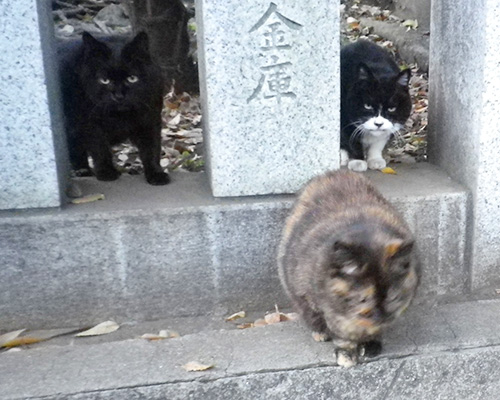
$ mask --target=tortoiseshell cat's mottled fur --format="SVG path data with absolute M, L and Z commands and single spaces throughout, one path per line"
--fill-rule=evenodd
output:
M 318 340 L 334 339 L 337 349 L 337 362 L 346 366 L 356 364 L 360 352 L 378 353 L 382 349 L 379 340 L 381 332 L 407 308 L 415 294 L 419 279 L 419 265 L 412 234 L 402 218 L 388 201 L 360 174 L 347 171 L 337 171 L 314 178 L 301 192 L 287 221 L 280 246 L 278 258 L 280 279 L 294 306 L 314 332 L 313 337 Z

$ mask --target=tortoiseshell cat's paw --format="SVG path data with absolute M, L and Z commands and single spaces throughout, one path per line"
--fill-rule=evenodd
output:
M 367 342 L 360 345 L 359 352 L 360 356 L 368 358 L 375 357 L 381 354 L 382 350 L 382 344 L 380 341 L 376 340 L 372 340 L 372 341 Z
M 312 332 L 312 336 L 315 341 L 318 342 L 323 342 L 330 341 L 331 339 L 331 338 L 327 333 L 321 332 Z
M 338 365 L 343 367 L 346 368 L 350 368 L 358 364 L 358 359 L 357 355 L 355 351 L 353 351 L 342 349 L 336 349 L 335 353 L 336 355 L 336 361 Z
M 118 179 L 121 173 L 114 169 L 108 168 L 110 169 L 95 170 L 95 175 L 98 180 L 105 181 L 113 181 Z
M 158 185 L 158 186 L 167 184 L 170 182 L 170 178 L 168 174 L 163 172 L 155 172 L 147 174 L 146 175 L 146 179 L 149 184 L 154 185 Z

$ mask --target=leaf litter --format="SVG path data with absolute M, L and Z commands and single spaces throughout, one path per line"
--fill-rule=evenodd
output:
M 43 330 L 33 331 L 22 336 L 21 335 L 27 331 L 24 329 L 6 333 L 0 336 L 0 348 L 11 348 L 21 346 L 29 345 L 37 343 L 51 339 L 56 337 L 74 333 L 79 331 L 82 329 L 68 328 L 59 329 Z
M 280 312 L 277 305 L 275 305 L 275 311 L 271 313 L 267 313 L 263 318 L 258 319 L 253 322 L 247 322 L 236 325 L 238 329 L 244 329 L 256 327 L 260 327 L 275 324 L 281 322 L 290 321 L 294 321 L 298 319 L 298 314 L 293 312 L 287 313 Z

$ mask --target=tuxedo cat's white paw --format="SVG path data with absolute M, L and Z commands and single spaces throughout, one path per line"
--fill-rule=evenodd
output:
M 382 158 L 374 158 L 368 160 L 367 163 L 369 169 L 373 169 L 376 170 L 381 169 L 386 167 L 386 161 Z
M 340 151 L 340 166 L 345 167 L 343 166 L 347 166 L 349 162 L 349 156 L 347 151 L 342 149 Z
M 367 162 L 363 160 L 359 160 L 355 159 L 357 160 L 350 160 L 348 163 L 348 169 L 357 172 L 363 172 L 367 170 Z

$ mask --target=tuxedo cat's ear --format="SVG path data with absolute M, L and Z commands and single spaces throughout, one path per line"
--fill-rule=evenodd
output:
M 409 68 L 400 72 L 397 79 L 397 83 L 402 86 L 406 88 L 408 87 L 411 75 L 411 71 Z
M 96 39 L 88 32 L 84 31 L 82 34 L 85 55 L 87 56 L 91 54 L 94 56 L 109 56 L 110 50 L 107 45 L 101 42 Z
M 357 74 L 358 76 L 358 80 L 373 80 L 374 78 L 374 76 L 370 69 L 366 64 L 362 63 L 361 62 L 358 66 Z
M 151 61 L 149 50 L 149 41 L 148 36 L 145 31 L 140 31 L 133 39 L 133 40 L 124 47 L 122 53 L 127 60 L 140 59 L 143 61 Z

